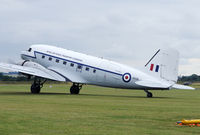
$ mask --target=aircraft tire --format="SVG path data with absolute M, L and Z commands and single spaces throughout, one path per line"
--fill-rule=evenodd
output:
M 70 89 L 70 93 L 73 94 L 79 94 L 80 90 L 78 86 L 74 86 L 74 84 Z
M 147 95 L 148 98 L 152 98 L 153 96 L 154 95 L 150 92 L 148 92 Z
M 32 84 L 31 89 L 31 93 L 36 94 L 40 93 L 41 87 L 40 89 L 40 85 L 34 84 Z

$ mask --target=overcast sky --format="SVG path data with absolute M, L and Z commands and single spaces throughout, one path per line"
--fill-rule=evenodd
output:
M 20 60 L 20 51 L 25 50 L 32 44 L 38 44 L 38 43 L 55 45 L 64 48 L 105 58 L 129 65 L 138 68 L 144 66 L 146 63 L 158 49 L 167 46 L 177 49 L 180 53 L 180 62 L 179 75 L 200 74 L 200 0 L 55 0 L 0 0 L 0 61 L 6 61 L 9 59 Z

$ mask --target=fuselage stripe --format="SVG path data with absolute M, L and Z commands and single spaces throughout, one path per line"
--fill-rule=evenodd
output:
M 23 54 L 24 56 L 29 57 L 34 59 L 38 58 L 36 56 L 37 53 L 40 54 L 44 55 L 58 59 L 63 60 L 65 61 L 74 63 L 79 65 L 88 67 L 96 69 L 102 71 L 113 74 L 121 76 L 123 76 L 123 74 L 118 73 L 110 71 L 96 67 L 95 67 L 88 65 L 84 64 L 69 60 L 55 56 L 51 55 L 36 51 L 34 51 L 34 56 L 26 55 Z

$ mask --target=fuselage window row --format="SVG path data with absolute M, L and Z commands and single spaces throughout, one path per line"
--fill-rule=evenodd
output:
M 78 69 L 82 69 L 83 68 L 82 65 L 78 65 L 77 67 Z M 63 61 L 63 65 L 66 65 L 68 63 L 65 61 Z M 85 70 L 88 71 L 91 69 L 88 67 L 86 67 Z M 73 67 L 74 67 L 74 63 L 71 63 L 70 66 Z M 52 57 L 49 57 L 49 61 L 52 61 Z M 58 64 L 60 60 L 58 59 L 56 59 L 56 61 Z M 93 69 L 93 73 L 96 73 L 96 69 Z M 45 57 L 45 55 L 42 55 L 43 60 Z

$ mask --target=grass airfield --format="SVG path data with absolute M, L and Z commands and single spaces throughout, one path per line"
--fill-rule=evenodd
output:
M 200 107 L 199 103 L 200 97 L 200 90 L 193 91 L 185 90 L 156 91 L 152 91 L 154 98 L 146 98 L 146 94 L 144 91 L 134 90 L 127 90 L 115 89 L 92 86 L 84 86 L 79 95 L 69 95 L 69 89 L 70 85 L 62 84 L 50 84 L 45 85 L 40 94 L 36 95 L 30 93 L 30 84 L 0 84 L 0 135 L 134 135 L 155 135 L 159 134 L 166 135 L 195 135 L 200 134 L 200 127 L 181 127 L 176 125 L 176 121 L 179 121 L 183 119 L 200 119 Z M 200 85 L 196 84 L 193 86 L 199 89 Z

